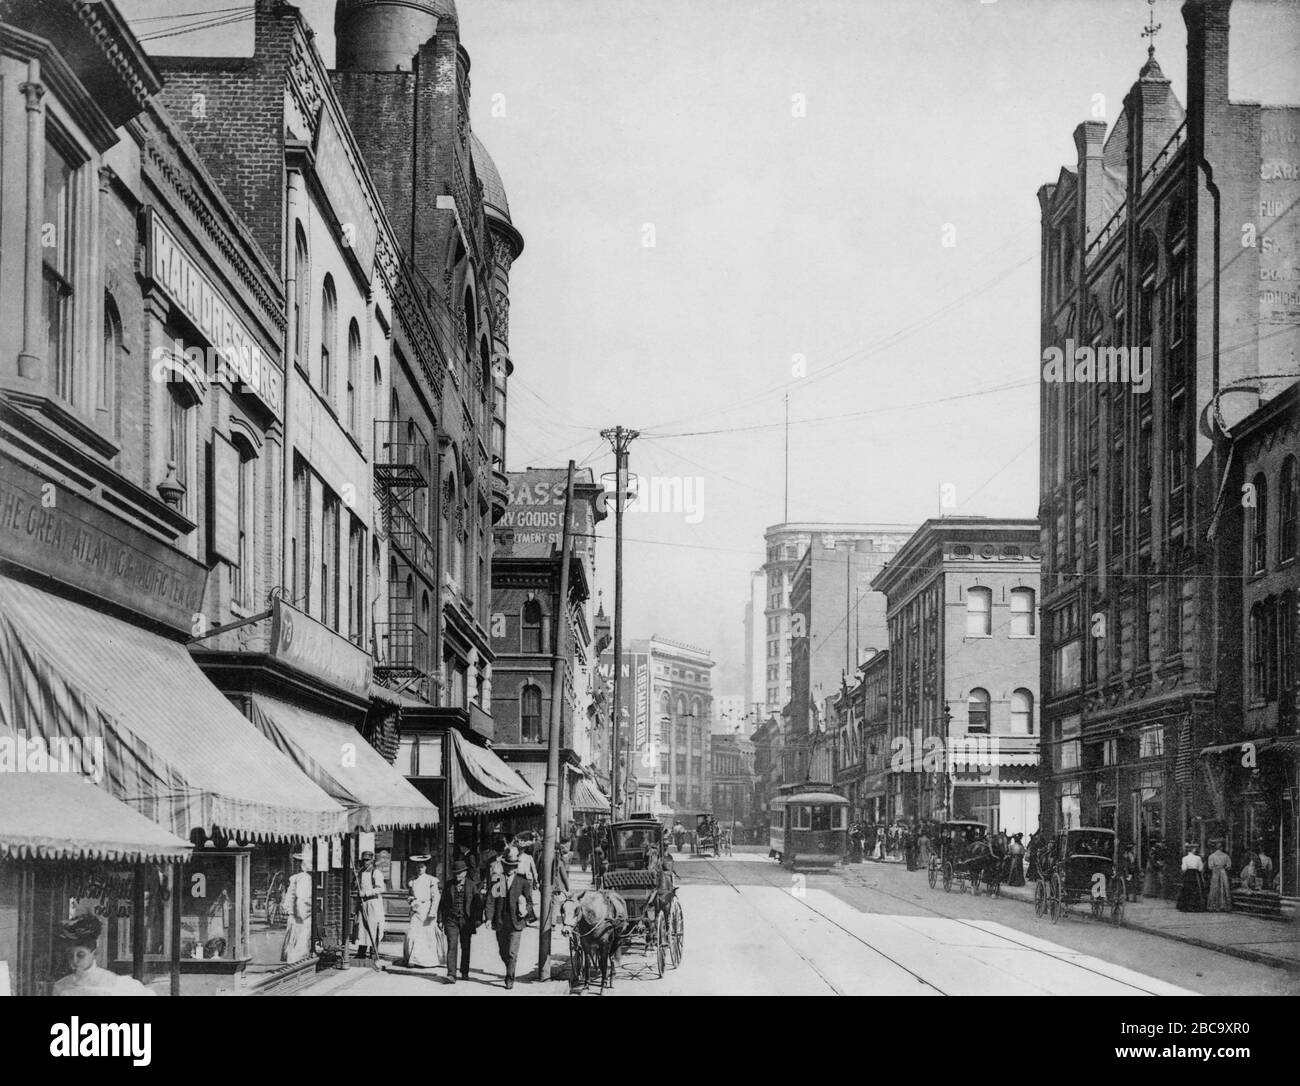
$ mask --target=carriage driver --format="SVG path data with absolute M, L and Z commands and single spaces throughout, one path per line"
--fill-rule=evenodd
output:
M 647 898 L 646 907 L 646 916 L 647 924 L 652 927 L 657 921 L 657 913 L 662 910 L 666 913 L 670 907 L 672 897 L 677 885 L 673 859 L 666 847 L 660 852 L 651 845 L 649 869 L 656 877 L 656 892 Z

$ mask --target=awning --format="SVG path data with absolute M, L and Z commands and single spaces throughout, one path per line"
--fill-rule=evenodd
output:
M 438 810 L 374 749 L 357 730 L 346 723 L 277 699 L 257 695 L 252 702 L 251 718 L 257 729 L 327 794 L 347 810 L 349 830 L 370 830 L 433 826 L 439 823 Z
M 117 862 L 163 862 L 187 859 L 192 851 L 190 844 L 170 833 L 80 775 L 60 772 L 20 772 L 0 771 L 0 855 L 13 859 L 90 860 Z M 12 742 L 15 738 L 9 733 L 0 733 L 0 741 Z M 27 736 L 16 740 L 27 746 Z
M 206 678 L 183 645 L 60 597 L 0 576 L 0 727 L 25 734 L 103 742 L 106 791 L 179 837 L 188 838 L 192 828 L 218 828 L 242 838 L 281 839 L 339 835 L 347 831 L 347 813 L 268 742 Z
M 537 804 L 544 806 L 545 796 L 545 783 L 547 771 L 547 766 L 545 762 L 506 762 L 505 764 L 520 775 L 532 790 Z
M 585 812 L 608 813 L 611 809 L 609 800 L 600 790 L 594 780 L 584 775 L 576 779 L 573 798 L 573 811 L 578 812 Z
M 1300 747 L 1300 736 L 1290 735 L 1286 736 L 1268 736 L 1242 739 L 1236 742 L 1220 744 L 1206 747 L 1200 751 L 1200 756 L 1228 753 L 1243 753 L 1243 749 L 1247 744 L 1252 745 L 1257 754 L 1272 749 L 1277 749 L 1283 752 L 1293 751 Z
M 528 783 L 512 768 L 491 750 L 471 744 L 456 730 L 448 729 L 451 755 L 449 759 L 453 812 L 494 812 L 539 805 L 539 800 Z

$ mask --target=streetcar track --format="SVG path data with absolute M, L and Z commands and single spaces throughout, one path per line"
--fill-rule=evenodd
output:
M 901 895 L 873 885 L 862 884 L 863 888 L 903 902 L 914 908 L 918 908 L 938 918 L 954 922 L 986 936 L 992 936 L 1014 946 L 1024 949 L 1147 995 L 1155 996 L 1162 994 L 1091 967 L 1071 958 L 1036 947 L 999 933 L 995 933 L 963 918 L 953 917 L 925 904 L 918 898 L 909 900 Z M 951 995 L 827 915 L 804 899 L 790 895 L 806 908 L 866 947 L 942 995 Z M 708 859 L 720 879 L 740 895 L 740 889 L 716 865 L 716 859 Z M 777 886 L 777 883 L 765 877 L 764 881 L 770 886 Z M 771 870 L 766 864 L 758 865 L 765 873 Z M 801 958 L 808 960 L 795 946 L 794 948 Z M 809 962 L 810 967 L 821 976 L 820 972 Z

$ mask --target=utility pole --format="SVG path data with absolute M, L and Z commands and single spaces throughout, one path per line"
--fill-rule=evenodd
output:
M 612 698 L 611 747 L 612 751 L 611 782 L 611 816 L 617 818 L 621 791 L 620 738 L 622 640 L 623 636 L 622 602 L 623 560 L 623 518 L 629 487 L 628 464 L 628 446 L 639 435 L 637 431 L 618 426 L 601 432 L 603 438 L 611 442 L 616 457 L 615 558 L 614 668 Z
M 567 481 L 562 531 L 559 597 L 553 618 L 552 645 L 553 652 L 550 725 L 548 740 L 547 774 L 544 787 L 543 867 L 540 873 L 542 918 L 539 934 L 538 979 L 545 979 L 552 924 L 551 895 L 558 829 L 559 811 L 558 777 L 559 773 L 559 754 L 563 721 L 565 660 L 562 653 L 565 643 L 563 631 L 567 624 L 570 575 L 571 526 L 575 465 L 572 459 L 568 463 Z

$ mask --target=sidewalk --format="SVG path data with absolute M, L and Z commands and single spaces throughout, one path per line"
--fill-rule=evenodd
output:
M 1185 913 L 1177 910 L 1174 902 L 1161 899 L 1141 898 L 1125 905 L 1124 926 L 1134 930 L 1292 971 L 1300 971 L 1300 925 L 1293 914 L 1280 920 L 1268 920 L 1237 913 Z M 1034 885 L 1014 888 L 1003 883 L 1001 895 L 1033 906 Z M 1088 909 L 1085 904 L 1071 906 L 1071 910 Z M 918 871 L 914 875 L 924 881 L 926 872 Z

